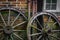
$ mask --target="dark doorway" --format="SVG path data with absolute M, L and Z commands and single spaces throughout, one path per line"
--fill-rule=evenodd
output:
M 43 0 L 37 0 L 37 12 L 42 12 L 43 8 Z M 38 16 L 37 18 L 39 22 L 42 26 L 43 28 L 43 16 L 41 15 L 42 16 Z M 40 25 L 37 23 L 37 27 L 40 29 L 42 29 Z M 40 36 L 39 34 L 38 38 Z M 39 30 L 38 32 L 40 32 Z
M 40 12 L 42 11 L 43 7 L 43 0 L 37 0 L 37 11 Z

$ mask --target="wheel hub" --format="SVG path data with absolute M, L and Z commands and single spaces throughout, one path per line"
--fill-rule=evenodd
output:
M 51 33 L 51 29 L 43 28 L 42 31 L 43 34 Z
M 4 33 L 7 34 L 11 34 L 13 32 L 13 28 L 12 30 L 11 26 L 6 26 L 4 29 Z

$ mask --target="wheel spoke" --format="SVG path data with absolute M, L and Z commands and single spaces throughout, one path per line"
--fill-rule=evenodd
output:
M 26 30 L 13 30 L 14 32 L 18 32 L 23 31 L 24 32 Z
M 57 37 L 52 35 L 48 34 L 48 36 L 52 37 L 58 40 L 60 40 L 60 38 Z
M 36 19 L 36 20 L 41 28 L 42 28 L 42 26 L 37 18 Z
M 42 35 L 40 35 L 37 40 L 40 40 L 42 37 Z
M 8 20 L 8 25 L 10 25 L 10 9 L 9 9 Z
M 11 33 L 10 38 L 11 36 L 11 40 L 13 40 L 13 37 Z
M 54 22 L 52 25 L 51 30 L 53 26 L 57 24 L 57 22 Z
M 12 27 L 14 28 L 23 24 L 27 22 L 25 21 L 23 22 L 18 24 Z
M 42 30 L 32 25 L 30 26 L 40 31 L 42 31 Z
M 60 30 L 52 30 L 52 32 L 60 32 Z
M 20 36 L 14 33 L 13 33 L 15 36 L 22 40 L 23 40 Z
M 19 13 L 14 20 L 11 25 L 12 27 L 14 23 L 16 20 L 17 20 L 20 15 L 20 13 Z
M 31 34 L 28 36 L 33 36 L 41 34 L 42 33 L 33 33 L 35 34 Z
M 27 21 L 27 17 L 23 14 L 22 15 Z
M 3 29 L 0 29 L 0 31 L 3 31 Z
M 56 22 L 53 24 L 53 26 L 58 23 Z
M 1 13 L 0 14 L 1 18 L 4 23 L 5 27 L 6 25 L 6 23 Z

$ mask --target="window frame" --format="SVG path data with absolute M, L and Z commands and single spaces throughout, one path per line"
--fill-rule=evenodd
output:
M 43 11 L 50 12 L 57 12 L 57 3 L 59 2 L 56 2 L 56 9 L 54 10 L 51 9 L 47 10 L 46 7 L 46 0 L 44 0 L 43 5 Z M 58 0 L 56 0 L 56 1 L 57 1 Z

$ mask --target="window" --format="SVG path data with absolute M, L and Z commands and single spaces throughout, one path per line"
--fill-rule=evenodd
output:
M 57 0 L 46 0 L 46 10 L 56 10 L 56 8 Z

